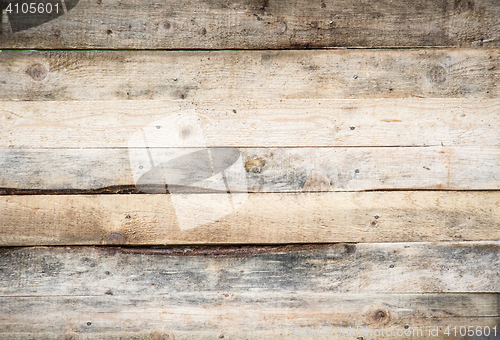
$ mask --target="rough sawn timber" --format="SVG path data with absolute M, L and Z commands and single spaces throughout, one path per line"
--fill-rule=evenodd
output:
M 255 98 L 277 101 L 287 99 L 407 98 L 412 97 L 437 98 L 498 98 L 500 94 L 500 52 L 496 49 L 412 49 L 406 50 L 339 50 L 237 51 L 3 51 L 0 55 L 0 101 L 42 101 L 167 99 L 206 100 L 218 99 L 242 101 Z
M 329 327 L 334 330 L 360 326 L 375 329 L 422 329 L 427 332 L 429 327 L 439 327 L 439 339 L 451 339 L 443 334 L 445 328 L 465 325 L 498 327 L 498 296 L 487 292 L 499 292 L 499 242 L 482 243 L 444 243 L 355 244 L 240 247 L 143 249 L 97 248 L 30 248 L 4 249 L 0 254 L 0 334 L 11 339 L 192 339 L 196 338 L 291 339 L 293 327 L 300 329 Z M 408 339 L 421 339 L 417 332 Z
M 410 0 L 386 1 L 334 0 L 303 0 L 290 2 L 285 0 L 244 0 L 238 1 L 218 0 L 190 1 L 116 0 L 80 0 L 69 12 L 41 25 L 15 32 L 8 21 L 0 25 L 0 48 L 59 49 L 289 49 L 335 47 L 465 47 L 499 46 L 500 32 L 498 21 L 500 6 L 496 0 L 432 0 L 428 1 Z
M 150 195 L 54 195 L 0 196 L 0 246 L 37 245 L 83 245 L 106 244 L 150 245 L 167 244 L 256 244 L 356 242 L 475 241 L 492 241 L 500 239 L 500 191 L 455 192 L 451 191 L 384 191 L 379 192 L 266 193 L 246 194 L 231 194 L 232 201 L 243 203 L 235 207 L 228 206 L 228 194 Z M 228 213 L 211 219 L 210 210 Z M 188 219 L 179 220 L 179 215 L 188 213 Z
M 317 99 L 282 99 L 278 100 L 254 98 L 247 100 L 228 99 L 208 100 L 114 100 L 112 95 L 110 101 L 3 101 L 0 106 L 0 148 L 119 148 L 142 145 L 132 138 L 133 134 L 142 129 L 159 126 L 163 128 L 182 123 L 178 118 L 187 114 L 196 115 L 203 143 L 196 146 L 258 147 L 381 146 L 500 146 L 500 135 L 497 130 L 500 125 L 500 99 L 447 98 Z M 156 143 L 154 147 L 174 147 L 166 143 Z
M 221 191 L 217 174 L 222 170 L 225 177 L 232 185 L 228 188 L 234 192 L 289 192 L 392 190 L 500 190 L 500 147 L 427 147 L 277 148 L 245 148 L 187 149 L 169 148 L 127 149 L 0 149 L 0 194 L 37 194 L 148 193 L 196 193 L 200 190 L 214 193 Z M 152 178 L 148 184 L 160 187 L 158 191 L 145 190 L 135 182 L 140 174 L 133 176 L 142 167 L 152 167 L 151 171 L 161 170 L 169 175 L 167 181 L 164 176 Z M 195 155 L 208 151 L 221 156 L 219 164 L 211 166 Z M 172 163 L 180 156 L 185 158 L 184 162 Z M 178 187 L 168 192 L 165 185 Z M 153 158 L 140 157 L 144 154 Z

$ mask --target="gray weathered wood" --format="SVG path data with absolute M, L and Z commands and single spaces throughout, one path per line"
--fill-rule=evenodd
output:
M 266 99 L 275 101 L 289 99 L 397 98 L 406 97 L 447 98 L 499 98 L 500 90 L 497 85 L 500 81 L 500 64 L 499 51 L 495 49 L 433 49 L 429 50 L 383 50 L 243 51 L 41 51 L 5 51 L 0 54 L 0 100 L 15 101 L 42 101 L 160 99 L 207 100 L 222 99 L 227 100 Z
M 395 333 L 407 326 L 412 335 L 404 339 L 421 339 L 428 335 L 428 329 L 439 327 L 439 335 L 432 339 L 458 339 L 459 337 L 443 335 L 446 327 L 474 325 L 474 329 L 497 326 L 498 312 L 497 294 L 339 294 L 298 291 L 289 292 L 281 287 L 270 290 L 246 291 L 238 286 L 215 292 L 202 289 L 168 294 L 142 294 L 140 284 L 151 284 L 141 281 L 135 283 L 136 294 L 120 294 L 117 288 L 129 281 L 120 282 L 113 277 L 120 268 L 115 266 L 101 282 L 111 288 L 105 293 L 82 296 L 50 296 L 0 297 L 0 337 L 12 339 L 175 339 L 216 339 L 222 336 L 226 339 L 295 339 L 294 334 L 312 329 L 323 329 L 333 333 L 355 328 L 363 336 L 366 329 L 389 329 Z M 157 275 L 155 286 L 159 285 L 164 268 Z M 329 339 L 347 338 L 333 335 Z M 383 337 L 390 339 L 399 338 L 394 333 L 395 337 Z M 418 336 L 417 330 L 424 332 Z
M 234 207 L 227 202 L 229 196 L 225 194 L 162 195 L 62 195 L 0 196 L 0 245 L 7 246 L 34 245 L 71 245 L 118 244 L 141 245 L 176 244 L 244 244 L 359 242 L 374 242 L 490 240 L 500 239 L 500 191 L 456 192 L 414 191 L 382 192 L 288 193 L 231 194 L 232 201 L 242 203 Z M 209 211 L 214 211 L 221 214 L 213 217 Z M 463 266 L 465 273 L 470 269 Z
M 133 134 L 144 127 L 177 123 L 179 115 L 193 113 L 200 118 L 197 122 L 206 145 L 211 146 L 260 147 L 333 146 L 415 146 L 430 145 L 489 146 L 500 145 L 500 135 L 497 130 L 500 125 L 500 101 L 496 99 L 457 98 L 453 99 L 436 98 L 335 99 L 330 100 L 312 99 L 291 99 L 277 100 L 253 98 L 253 100 L 139 100 L 31 102 L 19 101 L 4 101 L 0 106 L 0 146 L 6 148 L 94 148 L 130 147 Z M 164 142 L 163 147 L 171 146 Z
M 0 48 L 79 49 L 271 49 L 334 47 L 363 47 L 492 46 L 499 46 L 500 32 L 498 21 L 500 6 L 496 0 L 443 0 L 425 1 L 411 0 L 389 1 L 329 0 L 307 1 L 287 1 L 247 0 L 234 2 L 225 0 L 189 1 L 117 0 L 80 0 L 76 6 L 67 13 L 53 20 L 36 27 L 13 33 L 9 22 L 4 22 L 1 26 Z
M 349 191 L 406 189 L 483 190 L 500 190 L 500 147 L 413 147 L 399 148 L 393 147 L 373 148 L 356 147 L 352 148 L 222 148 L 212 149 L 212 153 L 228 154 L 233 151 L 238 158 L 233 165 L 233 160 L 224 165 L 224 175 L 231 182 L 230 190 L 237 192 Z M 0 149 L 0 193 L 21 193 L 25 190 L 30 190 L 34 193 L 91 193 L 108 192 L 167 193 L 165 186 L 182 186 L 183 193 L 194 193 L 203 188 L 205 192 L 220 192 L 217 182 L 218 178 L 209 164 L 194 156 L 198 149 L 189 149 L 187 157 L 191 157 L 181 164 L 169 165 L 168 161 L 184 154 L 185 150 L 176 148 L 132 149 L 121 148 L 117 149 Z M 163 190 L 149 191 L 136 184 L 137 178 L 133 177 L 133 172 L 141 171 L 138 167 L 150 167 L 150 154 L 157 169 L 164 166 L 164 172 L 173 173 L 166 181 L 163 175 L 151 179 L 149 184 L 159 186 Z M 138 160 L 132 159 L 142 154 L 149 155 Z M 194 183 L 193 179 L 199 177 L 203 182 Z
M 237 293 L 254 294 L 257 299 L 260 293 L 322 293 L 326 294 L 343 293 L 359 294 L 386 293 L 496 293 L 500 291 L 500 242 L 494 242 L 358 244 L 262 246 L 179 248 L 111 248 L 69 247 L 47 248 L 39 247 L 4 249 L 0 252 L 1 273 L 1 295 L 5 297 L 54 296 L 103 296 L 110 293 L 119 296 L 135 295 L 139 298 L 144 295 L 171 295 L 193 293 Z

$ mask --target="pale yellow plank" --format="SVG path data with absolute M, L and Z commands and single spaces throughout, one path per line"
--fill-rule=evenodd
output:
M 373 242 L 489 240 L 498 240 L 500 236 L 500 191 L 458 192 L 412 191 L 394 191 L 388 192 L 291 193 L 237 194 L 111 195 L 56 195 L 0 196 L 0 244 L 4 246 L 35 245 L 60 245 L 77 244 L 82 245 L 105 244 L 152 245 L 160 244 L 245 244 L 356 242 Z

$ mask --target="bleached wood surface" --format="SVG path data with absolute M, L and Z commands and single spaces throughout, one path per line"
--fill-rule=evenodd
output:
M 498 49 L 463 49 L 379 50 L 368 50 L 208 51 L 4 51 L 0 53 L 0 100 L 17 101 L 126 100 L 174 99 L 195 100 L 211 100 L 218 99 L 243 101 L 254 98 L 261 100 L 308 99 L 395 98 L 423 97 L 428 98 L 499 98 L 500 90 L 497 85 L 500 80 L 500 59 Z
M 500 145 L 500 135 L 497 130 L 500 123 L 500 100 L 493 99 L 456 98 L 452 99 L 438 98 L 328 99 L 288 99 L 278 100 L 254 98 L 250 100 L 132 100 L 88 101 L 45 101 L 39 102 L 5 101 L 0 104 L 0 147 L 8 148 L 108 148 L 140 146 L 137 140 L 130 140 L 136 132 L 149 126 L 168 126 L 182 123 L 179 117 L 188 114 L 195 114 L 204 143 L 197 146 L 274 147 L 363 146 L 491 146 Z M 168 143 L 156 143 L 156 147 L 173 147 Z

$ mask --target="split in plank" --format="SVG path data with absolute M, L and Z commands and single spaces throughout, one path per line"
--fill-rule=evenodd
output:
M 275 101 L 287 99 L 403 98 L 414 97 L 437 98 L 498 98 L 500 94 L 500 51 L 493 49 L 428 49 L 422 50 L 361 50 L 262 51 L 3 51 L 0 55 L 0 101 L 44 101 L 162 99 L 207 100 L 219 99 L 243 101 L 247 99 L 270 99 Z
M 186 124 L 199 128 L 200 143 L 190 146 L 265 147 L 369 146 L 500 146 L 500 135 L 497 130 L 500 125 L 500 99 L 449 98 L 413 98 L 399 99 L 387 98 L 382 99 L 298 99 L 206 100 L 202 101 L 180 100 L 136 100 L 39 102 L 5 101 L 0 104 L 0 147 L 7 148 L 99 148 L 139 147 L 143 144 L 133 138 L 140 129 L 148 135 L 166 134 L 165 130 L 179 136 Z M 148 140 L 148 147 L 181 147 L 187 145 L 186 140 L 164 142 Z
M 413 0 L 385 1 L 329 0 L 313 1 L 303 0 L 291 2 L 284 0 L 271 1 L 263 0 L 230 1 L 226 0 L 182 1 L 171 0 L 159 2 L 149 0 L 65 1 L 66 7 L 69 11 L 64 14 L 48 15 L 38 15 L 30 20 L 20 15 L 5 15 L 6 21 L 1 24 L 1 49 L 171 49 L 284 49 L 338 47 L 464 47 L 499 46 L 500 32 L 498 21 L 500 6 L 496 0 L 443 0 L 425 1 Z M 12 0 L 4 0 L 5 4 Z
M 84 245 L 107 244 L 150 245 L 173 244 L 272 244 L 295 243 L 439 241 L 492 241 L 500 239 L 500 191 L 457 192 L 453 191 L 389 191 L 381 192 L 289 193 L 158 195 L 62 195 L 0 196 L 0 246 L 40 245 Z
M 319 293 L 332 296 L 337 293 L 348 294 L 371 294 L 382 293 L 401 294 L 440 293 L 497 293 L 500 289 L 500 242 L 429 243 L 315 244 L 272 246 L 179 247 L 175 248 L 63 247 L 50 248 L 36 247 L 3 249 L 0 253 L 0 289 L 2 297 L 57 296 L 106 296 L 110 292 L 115 296 L 135 296 L 139 298 L 150 295 L 172 297 L 177 294 L 226 293 L 247 294 L 258 299 L 272 294 Z M 492 316 L 498 316 L 498 309 Z M 208 306 L 215 304 L 207 302 Z
M 500 190 L 500 147 L 429 147 L 275 148 L 188 148 L 184 149 L 172 148 L 58 149 L 0 149 L 0 194 L 66 194 L 131 193 L 179 193 L 190 194 L 202 192 L 208 193 L 235 192 L 293 192 L 387 190 Z M 220 180 L 225 180 L 228 184 L 221 187 Z

